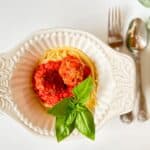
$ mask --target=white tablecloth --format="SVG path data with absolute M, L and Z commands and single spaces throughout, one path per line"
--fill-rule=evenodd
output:
M 94 34 L 104 41 L 106 41 L 107 37 L 107 12 L 109 7 L 114 6 L 120 6 L 124 12 L 124 33 L 125 33 L 130 20 L 135 17 L 142 17 L 145 21 L 150 15 L 150 9 L 144 7 L 137 2 L 137 0 L 21 0 L 0 0 L 0 49 L 2 53 L 11 49 L 21 40 L 25 37 L 32 32 L 42 28 L 61 27 L 66 27 L 75 28 L 83 30 L 88 31 Z M 0 119 L 0 150 L 25 150 L 29 149 L 40 150 L 48 149 L 61 150 L 79 150 L 83 149 L 90 150 L 140 150 L 150 150 L 150 120 L 144 123 L 140 123 L 135 120 L 132 124 L 128 125 L 121 123 L 119 119 L 115 118 L 107 123 L 101 130 L 98 134 L 95 141 L 90 141 L 85 138 L 80 140 L 63 142 L 58 144 L 57 142 L 48 138 L 43 137 L 35 135 L 31 133 L 21 125 L 17 123 L 12 119 L 6 116 L 2 116 Z M 150 50 L 143 53 L 143 59 L 142 63 L 143 69 L 143 86 L 145 90 L 145 94 L 148 102 L 150 95 Z

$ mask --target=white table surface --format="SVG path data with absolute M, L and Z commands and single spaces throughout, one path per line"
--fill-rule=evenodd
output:
M 22 40 L 32 32 L 42 28 L 61 27 L 66 27 L 75 28 L 91 32 L 100 38 L 101 40 L 106 41 L 107 37 L 107 11 L 109 7 L 117 5 L 117 6 L 121 6 L 122 10 L 124 10 L 124 22 L 125 26 L 124 31 L 126 31 L 126 28 L 130 20 L 135 17 L 141 17 L 146 20 L 150 13 L 150 9 L 146 9 L 135 0 L 66 0 L 0 0 L 0 52 L 5 52 L 9 50 L 15 46 L 20 40 Z M 0 150 L 45 150 L 49 149 L 50 150 L 82 150 L 80 149 L 93 150 L 150 150 L 150 120 L 144 123 L 140 123 L 135 120 L 132 124 L 128 125 L 121 123 L 117 117 L 108 122 L 100 131 L 97 135 L 95 142 L 90 141 L 85 138 L 77 141 L 69 141 L 58 143 L 47 138 L 35 135 L 31 133 L 21 125 L 17 123 L 12 119 L 6 116 L 0 116 Z M 145 93 L 147 100 L 150 96 L 150 52 L 146 51 L 143 55 L 143 70 L 144 74 L 143 79 Z

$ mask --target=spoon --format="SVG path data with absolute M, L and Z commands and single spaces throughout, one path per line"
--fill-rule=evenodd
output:
M 132 20 L 128 29 L 127 36 L 127 46 L 130 51 L 132 54 L 136 64 L 137 73 L 138 85 L 140 98 L 139 96 L 139 103 L 138 116 L 138 120 L 140 121 L 144 121 L 148 119 L 147 110 L 146 101 L 142 90 L 142 86 L 141 67 L 141 62 L 140 64 L 141 58 L 141 54 L 147 46 L 148 42 L 148 35 L 145 23 L 139 18 L 136 18 Z

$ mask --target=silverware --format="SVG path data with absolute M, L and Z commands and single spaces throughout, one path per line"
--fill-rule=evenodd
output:
M 122 31 L 121 13 L 119 8 L 113 8 L 111 9 L 110 7 L 108 14 L 108 44 L 113 48 L 118 49 L 116 50 L 120 51 L 120 49 L 123 45 L 123 39 L 121 31 Z
M 142 88 L 141 68 L 141 64 L 140 62 L 141 58 L 141 54 L 147 46 L 148 42 L 148 35 L 145 23 L 139 18 L 135 18 L 130 24 L 129 27 L 127 34 L 127 46 L 131 52 L 135 61 L 137 70 L 137 73 L 138 85 L 140 97 L 139 98 L 139 103 L 138 116 L 138 120 L 143 121 L 144 121 L 148 119 L 147 110 L 146 101 L 143 93 Z
M 108 43 L 112 48 L 116 49 L 116 50 L 121 52 L 121 48 L 123 45 L 122 27 L 121 12 L 120 8 L 110 8 L 108 14 Z M 130 112 L 129 113 L 121 115 L 120 118 L 123 122 L 129 123 L 132 122 L 133 118 L 133 114 L 134 113 Z

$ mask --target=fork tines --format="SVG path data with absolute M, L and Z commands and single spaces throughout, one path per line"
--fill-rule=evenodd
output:
M 108 25 L 109 33 L 113 33 L 111 32 L 116 33 L 120 33 L 122 29 L 121 12 L 119 7 L 115 7 L 113 8 L 109 8 L 109 10 L 108 14 L 109 12 L 108 17 Z
M 108 15 L 108 41 L 109 45 L 111 45 L 113 47 L 121 46 L 123 44 L 122 31 L 122 22 L 121 17 L 122 19 L 121 12 L 121 11 L 119 7 L 115 7 L 113 8 L 109 8 Z

